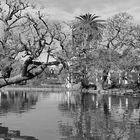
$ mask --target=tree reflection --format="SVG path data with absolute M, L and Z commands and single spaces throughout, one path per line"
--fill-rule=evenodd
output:
M 126 140 L 135 136 L 135 139 L 133 138 L 133 140 L 138 140 L 138 135 L 140 138 L 140 134 L 137 132 L 140 132 L 140 127 L 138 127 L 140 118 L 139 103 L 139 99 L 135 99 L 124 97 L 119 97 L 104 95 L 97 95 L 85 93 L 80 93 L 82 94 L 71 94 L 67 100 L 63 100 L 59 105 L 59 109 L 68 117 L 72 118 L 73 122 L 66 122 L 63 120 L 59 122 L 59 129 L 63 140 L 122 140 L 126 139 Z M 69 101 L 73 98 L 73 102 Z
M 89 140 L 94 138 L 94 139 L 98 140 L 99 138 L 99 136 L 97 135 L 93 135 L 92 130 L 93 129 L 92 126 L 91 120 L 93 119 L 92 116 L 95 113 L 92 111 L 96 109 L 96 99 L 95 102 L 94 102 L 89 94 L 88 96 L 88 93 L 84 93 L 82 94 L 75 94 L 77 95 L 72 94 L 70 97 L 70 98 L 74 98 L 71 96 L 74 96 L 75 101 L 73 101 L 73 103 L 70 102 L 67 100 L 63 101 L 60 105 L 59 103 L 59 108 L 64 114 L 64 112 L 66 113 L 65 115 L 69 114 L 69 116 L 72 116 L 74 121 L 71 125 L 66 123 L 60 122 L 59 125 L 60 132 L 63 137 L 62 139 L 66 139 L 64 140 L 71 139 L 82 140 L 89 139 Z M 68 105 L 68 101 L 69 103 Z M 63 105 L 63 109 L 62 107 Z
M 27 111 L 33 107 L 36 103 L 38 100 L 38 96 L 36 94 L 28 93 L 24 91 L 19 91 L 9 92 L 11 91 L 7 92 L 2 92 L 1 90 L 0 95 L 0 112 L 3 116 L 6 113 L 10 112 L 21 113 Z

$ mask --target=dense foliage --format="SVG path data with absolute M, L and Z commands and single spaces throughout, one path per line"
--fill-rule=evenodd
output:
M 55 78 L 66 80 L 69 75 L 69 82 L 81 82 L 85 78 L 87 85 L 90 81 L 97 82 L 97 77 L 99 83 L 104 84 L 108 77 L 109 72 L 113 71 L 118 72 L 120 71 L 125 72 L 131 72 L 133 69 L 139 72 L 140 32 L 140 26 L 135 24 L 132 16 L 127 13 L 120 13 L 109 18 L 105 21 L 100 19 L 100 17 L 89 13 L 81 15 L 75 18 L 75 20 L 70 22 L 63 22 L 52 20 L 46 14 L 42 14 L 41 10 L 39 11 L 27 1 L 17 0 L 8 0 L 0 3 L 0 24 L 1 28 L 0 43 L 0 68 L 1 70 L 0 87 L 17 83 L 35 78 L 44 81 L 51 75 L 48 71 L 52 65 L 56 66 Z M 43 63 L 40 58 L 44 59 Z

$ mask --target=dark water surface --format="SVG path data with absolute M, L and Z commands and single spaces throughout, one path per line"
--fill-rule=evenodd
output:
M 24 140 L 62 140 L 140 140 L 140 97 L 124 96 L 119 96 L 101 95 L 97 96 L 93 94 L 82 94 L 74 92 L 55 93 L 39 92 L 11 91 L 13 92 L 1 92 L 0 95 L 0 138 L 6 136 Z

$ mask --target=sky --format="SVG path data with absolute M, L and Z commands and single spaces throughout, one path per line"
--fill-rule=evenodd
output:
M 106 19 L 117 13 L 122 12 L 127 12 L 133 16 L 135 21 L 139 23 L 140 23 L 140 15 L 139 17 L 140 11 L 140 0 L 32 0 L 35 4 L 40 5 L 41 8 L 44 8 L 45 11 L 48 12 L 48 16 L 49 15 L 56 18 L 56 19 L 65 20 L 69 20 L 74 19 L 74 17 L 78 16 L 81 14 L 90 13 L 95 14 L 101 17 L 101 19 Z

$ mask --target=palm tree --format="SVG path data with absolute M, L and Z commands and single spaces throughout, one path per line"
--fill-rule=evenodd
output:
M 85 70 L 81 72 L 86 74 L 83 74 L 83 79 L 80 80 L 82 81 L 86 81 L 87 84 L 88 82 L 88 78 L 87 76 L 89 72 L 88 68 L 90 65 L 89 66 L 89 61 L 88 56 L 92 53 L 94 46 L 97 46 L 97 42 L 102 39 L 102 32 L 104 27 L 105 27 L 103 23 L 105 21 L 103 20 L 98 19 L 99 17 L 94 14 L 86 13 L 88 14 L 81 15 L 77 17 L 76 16 L 76 21 L 73 25 L 73 46 L 74 48 L 78 47 L 79 55 L 81 51 L 81 53 L 84 54 L 84 58 L 82 54 L 82 57 L 78 60 L 82 60 L 81 61 L 82 66 L 80 66 L 82 70 Z M 90 43 L 91 44 L 92 42 L 92 47 L 91 47 Z M 77 54 L 77 49 L 76 52 Z
M 75 18 L 77 19 L 76 23 L 73 25 L 73 29 L 77 32 L 76 33 L 78 32 L 81 36 L 83 40 L 82 42 L 84 46 L 85 47 L 89 47 L 90 42 L 94 40 L 95 41 L 96 41 L 102 38 L 102 29 L 105 27 L 103 23 L 104 21 L 105 20 L 96 19 L 100 17 L 98 15 L 97 17 L 94 13 L 93 15 L 89 13 L 86 14 L 82 15 L 81 15 Z

